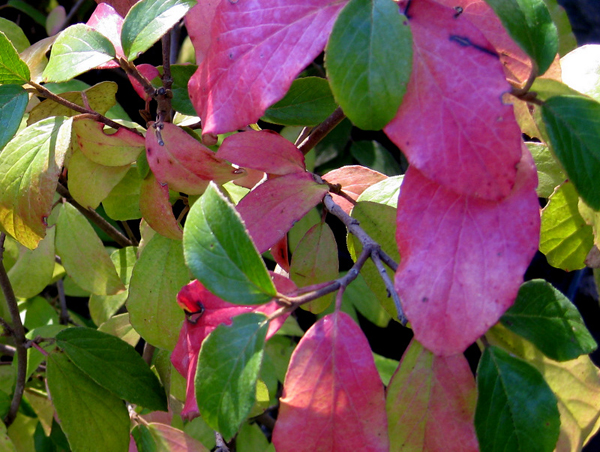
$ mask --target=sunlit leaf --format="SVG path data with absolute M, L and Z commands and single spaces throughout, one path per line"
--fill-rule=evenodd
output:
M 115 56 L 124 57 L 123 50 L 121 44 L 121 33 L 123 22 L 123 17 L 116 12 L 114 8 L 107 3 L 102 2 L 98 4 L 94 11 L 88 20 L 86 24 L 88 26 L 100 33 L 111 42 L 115 50 Z M 110 61 L 98 67 L 100 68 L 106 68 L 119 67 L 118 63 L 115 61 Z
M 140 209 L 141 187 L 142 181 L 137 168 L 130 166 L 126 174 L 114 187 L 103 201 L 103 205 L 107 215 L 112 219 L 124 221 L 138 219 L 142 216 Z
M 28 66 L 20 57 L 12 43 L 3 32 L 0 32 L 0 84 L 16 84 L 21 85 L 27 83 L 30 77 L 30 72 Z
M 578 48 L 566 55 L 561 59 L 562 77 L 563 82 L 571 88 L 591 97 L 600 103 L 600 45 L 596 44 L 589 44 Z
M 5 34 L 5 35 L 19 53 L 23 51 L 31 45 L 28 39 L 20 26 L 13 22 L 4 18 L 0 18 L 0 31 Z
M 387 205 L 395 208 L 397 205 L 399 195 L 404 175 L 389 177 L 369 187 L 361 193 L 357 200 L 359 202 L 364 201 Z
M 539 197 L 547 198 L 554 192 L 555 188 L 564 182 L 566 177 L 560 165 L 551 153 L 547 145 L 540 143 L 533 143 L 527 142 L 527 146 L 535 161 L 539 180 L 537 190 Z
M 153 229 L 164 236 L 174 240 L 181 240 L 183 237 L 183 232 L 181 227 L 174 216 L 172 206 L 169 201 L 169 191 L 167 186 L 161 185 L 152 173 L 147 178 L 142 181 L 140 196 L 140 211 L 143 217 Z
M 385 175 L 359 165 L 352 165 L 342 167 L 331 171 L 323 175 L 322 178 L 331 184 L 339 184 L 342 190 L 353 199 L 356 200 L 365 189 L 387 178 Z M 333 200 L 338 204 L 348 213 L 352 210 L 353 204 L 341 197 L 332 193 Z
M 208 452 L 209 450 L 201 443 L 180 430 L 165 424 L 152 422 L 148 424 L 148 429 L 157 446 L 157 452 L 186 452 L 190 451 L 199 452 Z
M 0 227 L 26 247 L 33 249 L 46 234 L 47 219 L 50 214 L 60 171 L 71 142 L 71 121 L 63 117 L 53 117 L 39 122 L 23 130 L 4 148 L 0 162 Z
M 373 360 L 371 349 L 364 335 L 358 326 L 347 314 L 338 312 L 321 319 L 308 330 L 293 353 L 285 381 L 278 418 L 273 434 L 273 442 L 278 452 L 296 451 L 300 443 L 305 450 L 354 450 L 359 444 L 362 451 L 381 451 L 389 448 L 383 386 Z

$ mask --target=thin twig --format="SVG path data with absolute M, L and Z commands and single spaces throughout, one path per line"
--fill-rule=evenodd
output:
M 63 279 L 58 279 L 57 282 L 58 297 L 59 301 L 60 311 L 59 323 L 63 325 L 68 325 L 70 321 L 69 315 L 66 302 L 66 298 L 64 288 L 64 284 Z
M 11 284 L 3 264 L 4 250 L 4 244 L 6 237 L 5 233 L 0 233 L 0 283 L 11 318 L 12 324 L 12 333 L 15 344 L 17 360 L 17 377 L 12 401 L 8 412 L 4 420 L 6 426 L 11 425 L 15 418 L 21 402 L 25 385 L 27 365 L 27 357 L 25 331 L 21 320 L 16 298 Z
M 120 222 L 128 237 L 134 246 L 138 246 L 140 244 L 139 243 L 136 238 L 127 221 L 122 221 Z
M 86 217 L 100 228 L 104 232 L 108 235 L 118 244 L 123 247 L 133 246 L 132 242 L 95 211 L 90 209 L 87 209 L 75 201 L 67 189 L 60 183 L 57 184 L 57 192 Z
M 345 118 L 345 115 L 339 106 L 327 119 L 312 130 L 310 134 L 297 148 L 305 155 L 317 144 L 332 130 Z
M 371 257 L 386 287 L 388 294 L 392 299 L 396 308 L 399 319 L 403 326 L 406 326 L 407 321 L 402 308 L 400 299 L 398 294 L 395 289 L 394 285 L 384 266 L 382 261 L 378 253 L 373 253 Z
M 30 80 L 29 84 L 34 87 L 39 95 L 52 100 L 55 102 L 65 106 L 79 113 L 91 115 L 92 118 L 105 124 L 115 129 L 124 128 L 138 135 L 143 136 L 139 131 L 133 128 L 127 127 L 120 124 L 90 109 L 81 106 L 64 98 L 53 93 L 44 87 Z

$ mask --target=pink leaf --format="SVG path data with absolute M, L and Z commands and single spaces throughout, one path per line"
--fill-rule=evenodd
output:
M 387 178 L 388 177 L 383 174 L 360 165 L 351 165 L 342 167 L 329 172 L 321 178 L 331 184 L 339 184 L 344 192 L 349 195 L 352 199 L 357 200 L 361 193 L 372 185 Z M 348 215 L 353 208 L 353 204 L 338 195 L 331 193 L 333 199 Z
M 477 395 L 474 378 L 464 355 L 460 354 L 444 357 L 436 356 L 425 349 L 417 341 L 413 340 L 406 351 L 398 369 L 387 387 L 386 402 L 388 414 L 390 443 L 397 445 L 398 449 L 431 452 L 437 451 L 458 452 L 475 452 L 479 450 L 473 422 Z
M 300 219 L 312 208 L 320 202 L 329 190 L 328 186 L 316 182 L 312 174 L 307 172 L 293 173 L 266 181 L 258 186 L 242 199 L 237 206 L 238 211 L 242 217 L 250 235 L 260 253 L 269 249 L 286 234 L 296 221 Z
M 524 82 L 530 75 L 532 68 L 531 60 L 527 55 L 512 39 L 508 34 L 498 17 L 485 0 L 435 0 L 439 3 L 452 8 L 459 7 L 463 8 L 462 15 L 476 26 L 483 34 L 496 50 L 503 65 L 505 74 L 507 78 L 518 83 Z
M 124 55 L 121 43 L 121 32 L 124 14 L 120 14 L 111 6 L 107 3 L 99 3 L 87 23 L 87 25 L 105 36 L 114 46 L 117 56 L 124 58 Z M 112 60 L 100 66 L 97 68 L 103 69 L 114 68 L 118 68 L 119 66 L 117 62 Z
M 289 259 L 288 240 L 287 236 L 285 236 L 277 242 L 271 249 L 271 254 L 276 263 L 284 270 L 289 273 L 290 267 Z
M 146 179 L 142 181 L 140 192 L 140 211 L 143 217 L 153 230 L 164 236 L 174 240 L 181 240 L 183 236 L 181 227 L 178 223 L 173 213 L 172 207 L 169 201 L 169 191 L 167 185 L 162 185 L 157 181 L 155 176 L 151 173 Z
M 234 134 L 225 139 L 217 152 L 217 156 L 241 167 L 254 169 L 274 175 L 282 175 L 305 171 L 305 162 L 304 155 L 290 142 L 274 131 L 262 130 Z
M 410 321 L 417 340 L 434 353 L 440 355 L 449 355 L 462 352 L 498 320 L 515 299 L 525 271 L 538 246 L 540 221 L 538 200 L 535 190 L 537 175 L 530 153 L 524 148 L 516 183 L 511 195 L 502 201 L 488 201 L 456 193 L 427 178 L 414 167 L 410 167 L 405 177 L 399 199 L 396 237 L 401 257 L 395 280 L 395 286 L 401 298 L 405 313 Z
M 257 306 L 251 306 L 237 305 L 224 301 L 210 292 L 199 282 L 195 280 L 182 288 L 177 297 L 177 301 L 187 314 L 181 330 L 178 342 L 171 356 L 171 360 L 176 370 L 187 379 L 185 406 L 181 414 L 185 417 L 190 418 L 196 417 L 199 413 L 195 397 L 194 380 L 197 365 L 198 355 L 203 340 L 220 324 L 231 325 L 234 316 L 249 312 L 261 312 L 268 315 L 276 311 L 280 307 L 276 302 L 272 302 Z M 296 290 L 295 284 L 287 278 L 271 272 L 271 276 L 278 291 L 285 294 Z M 278 317 L 270 322 L 267 339 L 273 336 L 282 325 L 289 314 Z
M 212 39 L 206 56 L 189 82 L 189 91 L 192 102 L 203 121 L 203 133 L 222 133 L 235 130 L 257 121 L 264 113 L 268 107 L 283 97 L 296 77 L 323 49 L 337 15 L 346 2 L 338 0 L 259 0 L 255 1 L 221 1 L 216 8 L 211 30 Z
M 322 451 L 343 452 L 355 450 L 381 452 L 389 449 L 383 385 L 375 366 L 370 346 L 363 333 L 350 316 L 341 311 L 326 316 L 313 325 L 301 340 L 292 356 L 285 380 L 278 419 L 273 434 L 273 442 L 278 452 Z
M 152 65 L 148 64 L 141 64 L 136 66 L 137 70 L 149 81 L 151 81 L 155 78 L 160 76 L 160 73 L 156 67 Z M 146 93 L 144 87 L 132 76 L 128 74 L 129 80 L 137 94 L 144 100 L 148 100 L 150 94 Z
M 461 15 L 455 18 L 456 11 L 430 0 L 415 0 L 410 5 L 408 14 L 414 43 L 413 68 L 406 94 L 397 115 L 384 130 L 406 155 L 410 162 L 430 179 L 459 193 L 491 200 L 500 200 L 510 194 L 516 178 L 516 166 L 521 156 L 521 133 L 510 105 L 503 104 L 501 96 L 510 89 L 504 77 L 502 65 L 495 51 L 479 30 Z
M 140 0 L 95 0 L 99 5 L 106 4 L 112 6 L 117 12 L 121 17 L 125 17 L 132 6 L 136 4 Z
M 203 61 L 210 45 L 211 40 L 210 31 L 216 8 L 221 0 L 200 0 L 196 6 L 189 10 L 185 17 L 185 24 L 194 48 L 195 49 L 196 63 L 198 65 Z
M 189 135 L 182 129 L 170 123 L 164 123 L 164 127 L 160 132 L 163 145 L 160 144 L 157 131 L 152 122 L 146 133 L 146 142 L 147 158 L 149 165 L 159 182 L 169 184 L 170 189 L 190 194 L 202 194 L 212 179 L 219 183 L 224 183 L 242 175 L 243 171 L 235 169 L 218 157 L 210 150 Z

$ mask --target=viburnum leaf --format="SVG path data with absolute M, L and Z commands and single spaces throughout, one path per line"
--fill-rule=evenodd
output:
M 22 60 L 11 42 L 2 31 L 0 34 L 0 84 L 16 84 L 21 85 L 29 82 L 30 76 L 30 72 L 26 63 Z
M 357 200 L 359 202 L 363 201 L 381 204 L 396 208 L 402 182 L 404 178 L 404 175 L 389 177 L 369 187 L 361 193 Z
M 269 130 L 251 131 L 231 135 L 224 140 L 217 152 L 217 156 L 241 167 L 247 167 L 275 175 L 282 175 L 301 172 L 305 172 L 305 159 L 303 154 L 289 141 L 277 133 Z
M 529 153 L 524 149 L 523 159 L 519 165 L 518 177 L 512 194 L 501 202 L 488 201 L 455 193 L 426 178 L 419 170 L 411 165 L 405 177 L 398 203 L 397 231 L 396 235 L 401 261 L 396 274 L 395 285 L 417 340 L 437 355 L 449 355 L 462 352 L 498 320 L 515 299 L 525 271 L 536 251 L 539 234 L 539 207 L 535 186 L 537 181 L 535 167 Z
M 61 82 L 69 80 L 87 71 L 112 60 L 116 56 L 114 47 L 110 41 L 100 33 L 89 26 L 82 24 L 77 24 L 69 27 L 60 34 L 53 45 L 49 62 L 43 74 L 46 82 Z
M 141 218 L 140 205 L 140 193 L 142 180 L 136 167 L 130 166 L 126 174 L 112 190 L 109 194 L 103 201 L 103 206 L 108 217 L 114 220 L 127 221 Z
M 329 115 L 336 109 L 336 104 L 327 80 L 319 77 L 303 77 L 295 80 L 286 95 L 278 102 L 267 109 L 264 115 L 261 119 L 267 122 L 291 126 L 295 125 L 310 126 L 315 126 L 326 120 Z
M 539 183 L 537 189 L 538 195 L 543 198 L 548 198 L 558 186 L 562 184 L 567 178 L 562 168 L 550 151 L 549 147 L 542 143 L 526 142 L 527 146 L 535 161 L 538 174 Z
M 125 17 L 132 6 L 136 4 L 140 0 L 96 0 L 96 3 L 101 4 L 105 3 L 113 7 L 117 12 L 120 16 Z
M 594 44 L 590 44 L 578 48 L 570 52 L 561 59 L 562 81 L 571 88 L 600 102 L 600 45 Z
M 596 210 L 600 210 L 600 190 L 594 176 L 600 171 L 600 155 L 595 138 L 600 131 L 600 103 L 584 96 L 564 96 L 560 95 L 546 100 L 542 108 L 542 116 L 552 150 L 565 169 L 570 180 L 586 203 Z
M 323 199 L 324 195 L 329 191 L 329 186 L 316 182 L 313 174 L 306 172 L 298 172 L 285 175 L 265 182 L 258 186 L 239 202 L 237 208 L 257 249 L 261 253 L 267 250 L 277 243 L 289 230 L 294 224 Z
M 138 72 L 151 82 L 156 79 L 160 77 L 161 74 L 156 66 L 149 64 L 140 64 L 135 66 Z M 128 74 L 128 78 L 133 87 L 136 92 L 142 99 L 146 101 L 151 97 L 149 93 L 147 93 L 141 83 L 137 80 L 132 75 Z M 151 86 L 155 86 L 154 84 Z
M 75 118 L 73 125 L 73 130 L 80 149 L 85 156 L 92 161 L 105 166 L 122 166 L 127 165 L 135 161 L 139 155 L 144 149 L 145 142 L 144 137 L 124 128 L 120 128 L 115 132 L 109 134 L 105 131 L 103 123 L 86 118 Z
M 95 9 L 91 16 L 85 24 L 100 33 L 112 43 L 115 50 L 115 56 L 125 58 L 121 44 L 121 33 L 123 22 L 123 17 L 111 6 L 107 3 L 100 3 Z M 112 60 L 98 67 L 100 68 L 117 68 L 120 66 L 116 61 Z
M 145 247 L 133 269 L 127 302 L 127 308 L 130 314 L 131 323 L 136 330 L 145 340 L 153 345 L 169 350 L 173 349 L 177 341 L 178 332 L 183 316 L 175 301 L 177 294 L 181 287 L 189 282 L 189 271 L 185 264 L 181 241 L 168 239 L 159 234 L 155 234 Z
M 367 188 L 388 178 L 385 175 L 360 165 L 352 165 L 343 167 L 330 171 L 321 177 L 330 184 L 339 184 L 344 192 L 349 195 L 352 199 L 356 200 Z M 349 214 L 352 209 L 353 204 L 332 192 L 332 197 L 335 202 L 340 205 L 345 212 Z
M 185 405 L 182 411 L 182 417 L 194 417 L 198 412 L 194 389 L 194 380 L 200 348 L 205 338 L 220 324 L 230 325 L 234 316 L 249 312 L 259 312 L 269 315 L 276 311 L 280 307 L 276 302 L 272 302 L 257 306 L 241 305 L 235 305 L 221 299 L 207 290 L 199 281 L 195 280 L 183 287 L 177 296 L 178 303 L 186 312 L 186 319 L 181 329 L 178 342 L 171 356 L 171 361 L 178 372 L 186 378 L 187 384 Z M 273 281 L 279 292 L 286 294 L 294 291 L 296 287 L 291 280 L 274 273 L 270 273 Z M 268 341 L 283 324 L 288 315 L 283 315 L 270 322 L 266 338 Z
M 544 74 L 553 62 L 558 52 L 558 36 L 556 27 L 543 0 L 486 0 L 496 13 L 511 36 L 520 46 L 536 63 L 540 75 Z
M 503 325 L 511 331 L 529 340 L 549 358 L 559 361 L 565 361 L 574 359 L 583 354 L 589 354 L 597 348 L 597 344 L 587 329 L 579 312 L 570 300 L 549 283 L 543 280 L 532 280 L 523 284 L 520 289 L 514 305 L 502 316 L 501 321 Z
M 29 100 L 27 92 L 19 85 L 4 84 L 0 86 L 0 151 L 11 140 L 18 129 L 26 109 Z
M 394 118 L 402 101 L 411 72 L 412 58 L 412 39 L 406 18 L 400 14 L 398 4 L 390 0 L 350 0 L 339 15 L 332 30 L 326 49 L 326 66 L 328 79 L 335 97 L 345 113 L 356 126 L 368 130 L 380 130 Z
M 187 217 L 183 242 L 186 261 L 194 276 L 206 286 L 211 292 L 227 301 L 237 304 L 259 304 L 269 301 L 277 293 L 269 276 L 265 265 L 250 238 L 239 215 L 234 208 L 219 191 L 215 184 L 211 182 L 206 192 L 192 207 Z
M 473 422 L 477 397 L 474 377 L 463 354 L 459 354 L 446 357 L 436 356 L 413 339 L 403 356 L 400 365 L 391 379 L 386 392 L 386 403 L 391 451 L 412 450 L 434 451 L 439 450 L 467 452 L 479 450 Z M 452 435 L 450 442 L 448 434 Z
M 188 10 L 196 4 L 196 0 L 142 0 L 135 4 L 128 12 L 123 23 L 121 37 L 122 47 L 126 57 L 130 62 L 147 50 L 181 19 L 184 17 Z
M 14 22 L 3 18 L 0 18 L 0 31 L 2 31 L 13 45 L 18 53 L 20 53 L 26 49 L 31 45 L 29 41 L 22 28 Z
M 563 362 L 557 362 L 546 357 L 533 345 L 519 336 L 509 331 L 498 323 L 486 335 L 491 344 L 500 346 L 537 368 L 557 397 L 561 421 L 560 434 L 555 451 L 560 452 L 570 452 L 581 449 L 600 428 L 600 372 L 588 355 L 583 355 L 576 359 Z
M 198 65 L 203 61 L 211 41 L 211 26 L 215 13 L 216 8 L 220 2 L 219 0 L 215 1 L 211 0 L 201 0 L 200 3 L 190 9 L 184 19 L 186 28 L 194 48 L 195 54 L 195 63 Z
M 71 362 L 64 353 L 56 351 L 51 353 L 46 357 L 47 365 L 47 383 L 60 425 L 66 436 L 73 450 L 85 450 L 110 451 L 125 450 L 129 441 L 129 431 L 130 421 L 126 406 L 121 399 L 97 384 Z
M 517 83 L 525 82 L 531 73 L 532 63 L 529 57 L 510 36 L 495 12 L 485 0 L 435 0 L 448 7 L 454 8 L 458 7 L 463 9 L 461 10 L 456 9 L 456 14 L 462 15 L 470 21 L 480 30 L 495 49 L 502 63 L 507 78 Z
M 501 348 L 490 346 L 484 351 L 478 366 L 477 375 L 478 397 L 475 415 L 475 426 L 481 450 L 506 450 L 540 452 L 554 451 L 560 430 L 560 418 L 557 406 L 557 399 L 539 371 L 534 367 L 522 360 L 511 355 Z
M 100 295 L 111 295 L 121 292 L 126 289 L 116 272 L 114 264 L 100 239 L 86 218 L 74 207 L 68 203 L 64 203 L 61 207 L 56 226 L 56 254 L 61 257 L 62 264 L 67 272 L 80 287 L 92 293 Z
M 550 197 L 548 203 L 542 211 L 541 220 L 541 229 L 539 249 L 545 255 L 550 265 L 568 271 L 576 270 L 585 267 L 585 260 L 594 243 L 592 227 L 586 224 L 577 207 L 579 199 L 572 181 L 565 181 Z
M 10 141 L 3 150 L 0 162 L 0 227 L 23 245 L 32 250 L 46 234 L 47 219 L 51 212 L 59 175 L 71 141 L 71 120 L 60 116 L 46 119 L 26 128 Z
M 443 6 L 432 0 L 411 2 L 407 14 L 414 42 L 413 67 L 407 91 L 397 115 L 384 130 L 393 142 L 401 148 L 411 163 L 428 178 L 459 193 L 489 200 L 499 200 L 509 195 L 516 180 L 516 166 L 521 157 L 521 133 L 511 106 L 503 103 L 501 95 L 510 89 L 496 52 L 479 30 L 452 8 Z M 431 128 L 431 118 L 437 118 L 437 127 Z
M 323 49 L 338 13 L 344 5 L 344 0 L 261 0 L 257 2 L 220 2 L 216 8 L 211 30 L 211 42 L 205 57 L 199 64 L 199 68 L 190 81 L 190 96 L 193 104 L 203 121 L 203 133 L 218 134 L 238 129 L 255 122 L 264 114 L 267 108 L 283 97 L 296 77 Z
M 352 155 L 359 163 L 359 164 L 379 172 L 388 176 L 393 176 L 401 174 L 402 172 L 400 165 L 392 155 L 392 153 L 376 141 L 370 141 L 363 140 L 353 142 L 350 147 L 350 151 Z
M 91 378 L 98 384 L 120 397 L 132 403 L 143 406 L 151 410 L 167 411 L 168 407 L 164 390 L 157 378 L 133 347 L 116 337 L 90 328 L 69 328 L 60 332 L 56 337 L 57 344 L 77 367 Z
M 336 240 L 330 227 L 324 222 L 320 222 L 308 231 L 299 243 L 293 255 L 289 272 L 290 277 L 299 288 L 329 281 L 336 279 L 339 274 L 339 265 Z M 331 293 L 301 306 L 304 309 L 316 314 L 326 309 L 334 299 L 335 294 Z
M 273 434 L 273 443 L 278 452 L 297 451 L 300 444 L 304 450 L 354 450 L 359 444 L 361 450 L 377 452 L 389 449 L 383 385 L 376 369 L 370 347 L 363 333 L 356 323 L 344 312 L 335 312 L 317 321 L 304 335 L 293 354 L 285 380 L 278 419 Z
M 239 177 L 244 173 L 237 170 L 223 160 L 217 157 L 214 152 L 207 148 L 188 134 L 182 128 L 170 123 L 164 123 L 162 129 L 158 131 L 153 122 L 146 133 L 146 152 L 149 165 L 159 182 L 168 183 L 170 189 L 190 194 L 202 194 L 212 179 L 221 184 Z
M 169 192 L 168 187 L 159 183 L 154 175 L 150 174 L 147 178 L 142 181 L 140 196 L 140 210 L 143 217 L 154 230 L 164 236 L 174 240 L 182 240 L 183 236 L 183 232 L 174 215 L 169 199 Z
M 152 422 L 148 424 L 148 429 L 152 437 L 156 443 L 159 451 L 172 452 L 187 452 L 191 451 L 198 452 L 209 452 L 209 450 L 200 442 L 182 431 L 171 426 L 163 423 Z
M 269 323 L 265 315 L 260 313 L 246 313 L 233 317 L 231 326 L 219 325 L 203 342 L 198 361 L 198 365 L 195 378 L 196 396 L 200 413 L 208 425 L 220 432 L 227 441 L 233 437 L 241 424 L 248 415 L 255 401 L 256 383 L 260 369 L 264 352 L 264 345 Z

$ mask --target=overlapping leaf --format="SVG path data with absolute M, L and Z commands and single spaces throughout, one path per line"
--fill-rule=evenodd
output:
M 405 313 L 410 321 L 417 339 L 427 348 L 437 354 L 449 355 L 462 352 L 501 317 L 503 313 L 514 301 L 526 269 L 536 250 L 539 231 L 539 207 L 535 190 L 536 174 L 531 157 L 526 150 L 519 166 L 518 179 L 512 194 L 502 202 L 487 201 L 457 194 L 428 179 L 414 167 L 410 167 L 405 177 L 398 203 L 397 242 L 402 259 L 396 274 L 395 286 L 402 300 Z
M 100 33 L 112 43 L 115 50 L 115 55 L 121 57 L 125 57 L 121 44 L 121 32 L 123 24 L 123 17 L 111 6 L 107 3 L 99 3 L 86 24 L 93 29 Z M 119 67 L 118 63 L 115 61 L 110 61 L 98 67 L 100 68 L 108 68 Z
M 0 88 L 0 150 L 11 140 L 18 129 L 24 114 L 28 101 L 28 94 L 20 85 L 2 84 Z
M 25 129 L 4 148 L 0 162 L 0 227 L 26 247 L 33 249 L 45 235 L 47 226 L 46 221 L 50 214 L 60 171 L 71 142 L 71 121 L 63 117 L 53 117 L 41 121 Z
M 389 448 L 383 386 L 374 363 L 369 344 L 357 324 L 346 313 L 336 312 L 325 317 L 314 324 L 301 340 L 293 354 L 285 381 L 278 419 L 273 434 L 273 442 L 278 452 L 296 451 L 301 443 L 303 450 L 353 450 L 360 444 L 360 450 L 378 452 Z
M 16 84 L 21 85 L 27 83 L 30 77 L 30 72 L 28 66 L 20 57 L 13 45 L 4 33 L 0 32 L 0 83 L 5 84 Z
M 509 195 L 516 180 L 516 166 L 521 156 L 521 133 L 510 106 L 502 102 L 502 94 L 509 90 L 497 53 L 477 28 L 461 16 L 455 17 L 456 11 L 430 0 L 410 3 L 408 14 L 414 45 L 413 69 L 406 94 L 397 115 L 384 130 L 407 156 L 410 162 L 428 178 L 459 193 L 491 200 L 499 200 Z
M 146 133 L 146 144 L 147 158 L 149 165 L 159 182 L 169 184 L 170 189 L 190 194 L 199 194 L 203 193 L 211 179 L 220 184 L 239 177 L 244 173 L 236 170 L 220 158 L 216 157 L 214 153 L 189 135 L 182 129 L 170 123 L 164 123 L 163 128 L 159 130 L 156 129 L 155 124 L 151 125 Z
M 261 0 L 257 2 L 220 2 L 216 8 L 211 30 L 211 42 L 205 57 L 190 82 L 190 96 L 193 104 L 203 121 L 203 133 L 221 133 L 231 131 L 255 122 L 263 115 L 267 108 L 283 97 L 294 79 L 323 49 L 334 22 L 345 1 L 327 0 L 290 1 L 286 0 Z M 205 46 L 207 40 L 203 40 L 200 46 Z
M 386 179 L 388 177 L 376 171 L 357 165 L 352 165 L 343 167 L 330 171 L 321 178 L 331 184 L 339 184 L 341 189 L 348 195 L 355 200 L 369 187 Z M 342 197 L 332 193 L 332 197 L 336 203 L 340 205 L 345 212 L 349 214 L 354 205 Z
M 52 279 L 55 266 L 55 248 L 54 243 L 55 233 L 55 229 L 51 228 L 44 239 L 40 241 L 36 249 L 30 250 L 24 247 L 20 249 L 18 259 L 8 272 L 8 275 L 14 292 L 17 297 L 30 298 L 35 296 L 42 292 Z
M 143 217 L 153 229 L 164 236 L 174 240 L 181 240 L 183 237 L 183 232 L 173 213 L 172 207 L 169 201 L 169 191 L 167 186 L 161 185 L 151 173 L 147 178 L 142 181 L 140 196 L 140 211 Z
M 391 451 L 402 451 L 413 450 L 433 451 L 442 450 L 462 452 L 479 450 L 473 422 L 477 395 L 474 380 L 467 361 L 462 354 L 445 357 L 436 356 L 424 348 L 417 341 L 413 340 L 404 354 L 400 366 L 389 383 L 386 394 L 386 405 L 388 416 Z

